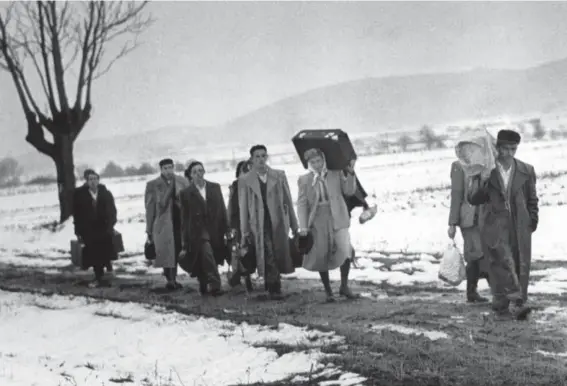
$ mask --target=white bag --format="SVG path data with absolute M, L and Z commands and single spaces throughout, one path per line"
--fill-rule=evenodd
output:
M 494 137 L 484 128 L 477 128 L 475 129 L 466 131 L 461 137 L 455 147 L 455 152 L 458 159 L 463 168 L 466 178 L 481 173 L 486 176 L 489 176 L 491 171 L 495 168 L 497 153 Z
M 442 257 L 439 269 L 438 278 L 446 283 L 457 287 L 466 277 L 466 269 L 464 259 L 462 255 L 454 242 L 449 244 Z

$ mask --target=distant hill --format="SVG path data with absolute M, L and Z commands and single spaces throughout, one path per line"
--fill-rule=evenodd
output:
M 540 114 L 567 109 L 567 59 L 523 70 L 507 70 L 479 69 L 466 72 L 369 78 L 342 83 L 309 91 L 258 109 L 218 127 L 205 128 L 193 127 L 169 127 L 136 134 L 104 139 L 77 141 L 76 148 L 77 163 L 86 163 L 96 166 L 111 159 L 121 164 L 138 163 L 145 161 L 153 162 L 163 155 L 171 155 L 181 160 L 192 158 L 209 159 L 222 152 L 224 156 L 232 154 L 233 150 L 240 156 L 251 142 L 273 144 L 287 142 L 300 129 L 341 127 L 350 133 L 392 131 L 417 129 L 424 124 L 438 125 L 465 120 L 473 120 L 504 115 Z M 26 171 L 53 170 L 50 162 L 45 163 L 46 158 L 32 152 L 21 159 Z
M 402 76 L 379 78 L 368 78 L 316 89 L 275 103 L 227 123 L 224 127 L 227 134 L 246 133 L 246 137 L 264 141 L 287 140 L 300 129 L 311 128 L 340 127 L 352 132 L 373 131 L 379 132 L 388 129 L 405 130 L 425 124 L 440 124 L 463 120 L 478 119 L 506 114 L 513 115 L 532 113 L 544 113 L 567 107 L 567 59 L 524 70 L 500 70 L 480 69 L 462 73 Z

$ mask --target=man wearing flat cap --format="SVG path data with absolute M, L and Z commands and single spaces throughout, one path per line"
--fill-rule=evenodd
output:
M 188 181 L 182 177 L 174 174 L 174 161 L 168 158 L 159 161 L 160 173 L 159 177 L 147 183 L 145 193 L 146 227 L 148 242 L 154 244 L 156 253 L 154 267 L 163 268 L 163 273 L 167 280 L 166 289 L 171 290 L 182 288 L 176 279 L 177 273 L 177 259 L 181 250 L 181 235 L 180 192 L 189 185 Z
M 498 151 L 496 166 L 488 175 L 473 175 L 468 195 L 469 202 L 473 205 L 481 205 L 480 224 L 484 255 L 488 262 L 490 281 L 493 296 L 492 305 L 498 319 L 508 319 L 525 320 L 531 310 L 526 304 L 527 300 L 531 258 L 531 235 L 538 227 L 538 198 L 536 190 L 536 176 L 534 167 L 515 158 L 515 154 L 521 139 L 517 132 L 510 130 L 502 130 L 498 133 L 496 146 Z

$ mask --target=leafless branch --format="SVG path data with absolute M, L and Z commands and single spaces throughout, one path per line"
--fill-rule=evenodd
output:
M 28 122 L 28 129 L 42 127 L 57 135 L 69 135 L 76 138 L 90 117 L 93 81 L 107 73 L 115 63 L 138 47 L 138 36 L 153 23 L 152 17 L 143 15 L 148 2 L 126 1 L 98 1 L 76 2 L 37 1 L 33 2 L 12 2 L 9 7 L 3 9 L 4 16 L 0 15 L 0 67 L 10 72 Z M 76 97 L 72 107 L 68 98 L 69 86 L 66 74 L 70 71 L 77 76 Z M 38 77 L 41 93 L 34 95 L 26 70 L 26 62 Z M 27 137 L 32 139 L 36 147 L 41 145 L 46 152 L 49 146 L 45 146 L 42 132 L 29 132 Z M 109 43 L 119 39 L 126 40 L 116 54 L 107 50 Z M 44 94 L 50 111 L 40 109 L 35 98 Z M 78 74 L 72 71 L 78 69 Z

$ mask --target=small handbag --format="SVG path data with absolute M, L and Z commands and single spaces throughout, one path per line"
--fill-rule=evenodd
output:
M 114 245 L 114 251 L 118 254 L 125 251 L 122 235 L 119 231 L 114 231 L 112 237 L 113 247 Z
M 153 242 L 148 242 L 148 240 L 145 244 L 144 249 L 144 254 L 146 259 L 151 261 L 156 259 L 156 251 L 155 246 Z

